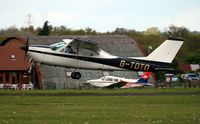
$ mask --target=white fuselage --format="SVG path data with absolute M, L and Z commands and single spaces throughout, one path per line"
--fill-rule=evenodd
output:
M 115 84 L 121 82 L 125 82 L 129 84 L 129 83 L 132 84 L 131 86 L 135 84 L 138 80 L 139 79 L 128 79 L 119 77 L 111 76 L 105 76 L 99 79 L 89 80 L 86 82 L 96 87 L 103 88 L 103 87 L 107 87 L 113 84 Z M 127 88 L 127 87 L 128 86 L 124 87 Z
M 99 88 L 107 87 L 111 85 L 119 82 L 120 80 L 121 82 L 121 78 L 112 76 L 106 76 L 99 79 L 89 80 L 86 82 L 96 87 L 101 87 Z
M 86 57 L 84 56 L 75 54 L 71 54 L 62 52 L 53 51 L 52 49 L 43 47 L 30 46 L 29 48 L 28 55 L 35 61 L 42 64 L 43 63 L 48 65 L 52 65 L 64 67 L 69 68 L 89 69 L 94 70 L 125 70 L 123 69 L 107 65 L 97 63 L 88 61 L 80 60 L 81 59 L 76 59 L 76 56 Z M 107 52 L 101 51 L 97 58 L 103 57 L 112 58 L 116 58 L 116 56 L 114 56 L 110 55 L 105 53 Z M 87 57 L 93 58 L 97 57 L 95 56 L 89 56 Z

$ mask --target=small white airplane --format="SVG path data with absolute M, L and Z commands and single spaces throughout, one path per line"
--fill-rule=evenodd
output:
M 25 55 L 28 54 L 35 62 L 48 65 L 59 66 L 68 68 L 83 69 L 99 70 L 116 71 L 123 71 L 127 70 L 138 71 L 147 71 L 154 72 L 160 70 L 170 70 L 170 64 L 173 60 L 178 51 L 183 43 L 184 40 L 179 38 L 171 38 L 162 43 L 159 47 L 146 57 L 122 57 L 111 55 L 99 48 L 97 44 L 91 41 L 85 40 L 80 38 L 78 39 L 64 39 L 60 42 L 50 45 L 32 45 L 28 46 L 28 38 L 27 40 L 27 44 L 20 48 L 25 51 Z M 81 79 L 81 74 L 75 70 L 70 76 L 74 79 Z
M 148 83 L 149 75 L 150 77 L 150 72 L 144 72 L 144 74 L 140 77 L 137 79 L 128 79 L 119 77 L 111 76 L 105 76 L 98 79 L 88 80 L 87 83 L 93 86 L 101 88 L 112 88 L 110 89 L 119 88 L 132 88 L 146 86 L 152 86 L 152 84 Z

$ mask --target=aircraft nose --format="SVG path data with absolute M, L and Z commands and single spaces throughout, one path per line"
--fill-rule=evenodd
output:
M 27 41 L 25 45 L 20 47 L 20 49 L 22 49 L 24 51 L 26 52 L 24 53 L 28 52 L 29 48 L 29 38 L 27 38 Z
M 19 48 L 26 52 L 28 51 L 29 47 L 27 46 L 23 46 Z
M 89 80 L 85 82 L 89 83 L 92 81 Z

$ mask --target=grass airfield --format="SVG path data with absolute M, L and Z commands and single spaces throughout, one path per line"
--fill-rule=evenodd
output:
M 143 88 L 145 89 L 131 89 L 123 90 L 125 89 L 113 90 L 44 90 L 22 91 L 11 91 L 13 90 L 0 91 L 0 110 L 1 108 L 0 117 L 0 124 L 97 124 L 165 124 L 200 124 L 200 88 L 183 88 L 161 89 Z M 102 95 L 93 95 L 95 94 L 104 94 Z M 111 94 L 119 94 L 114 96 Z M 71 95 L 65 95 L 67 94 L 73 94 Z M 134 94 L 136 95 L 129 95 Z

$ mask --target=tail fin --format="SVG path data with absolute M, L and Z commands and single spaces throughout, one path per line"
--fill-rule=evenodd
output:
M 149 72 L 144 72 L 144 74 L 140 77 L 136 83 L 148 83 L 148 80 L 151 73 Z
M 149 55 L 146 57 L 137 57 L 137 59 L 144 60 L 159 62 L 167 63 L 171 63 L 179 50 L 182 45 L 184 40 L 179 38 L 170 38 L 172 39 L 167 40 L 164 42 Z

